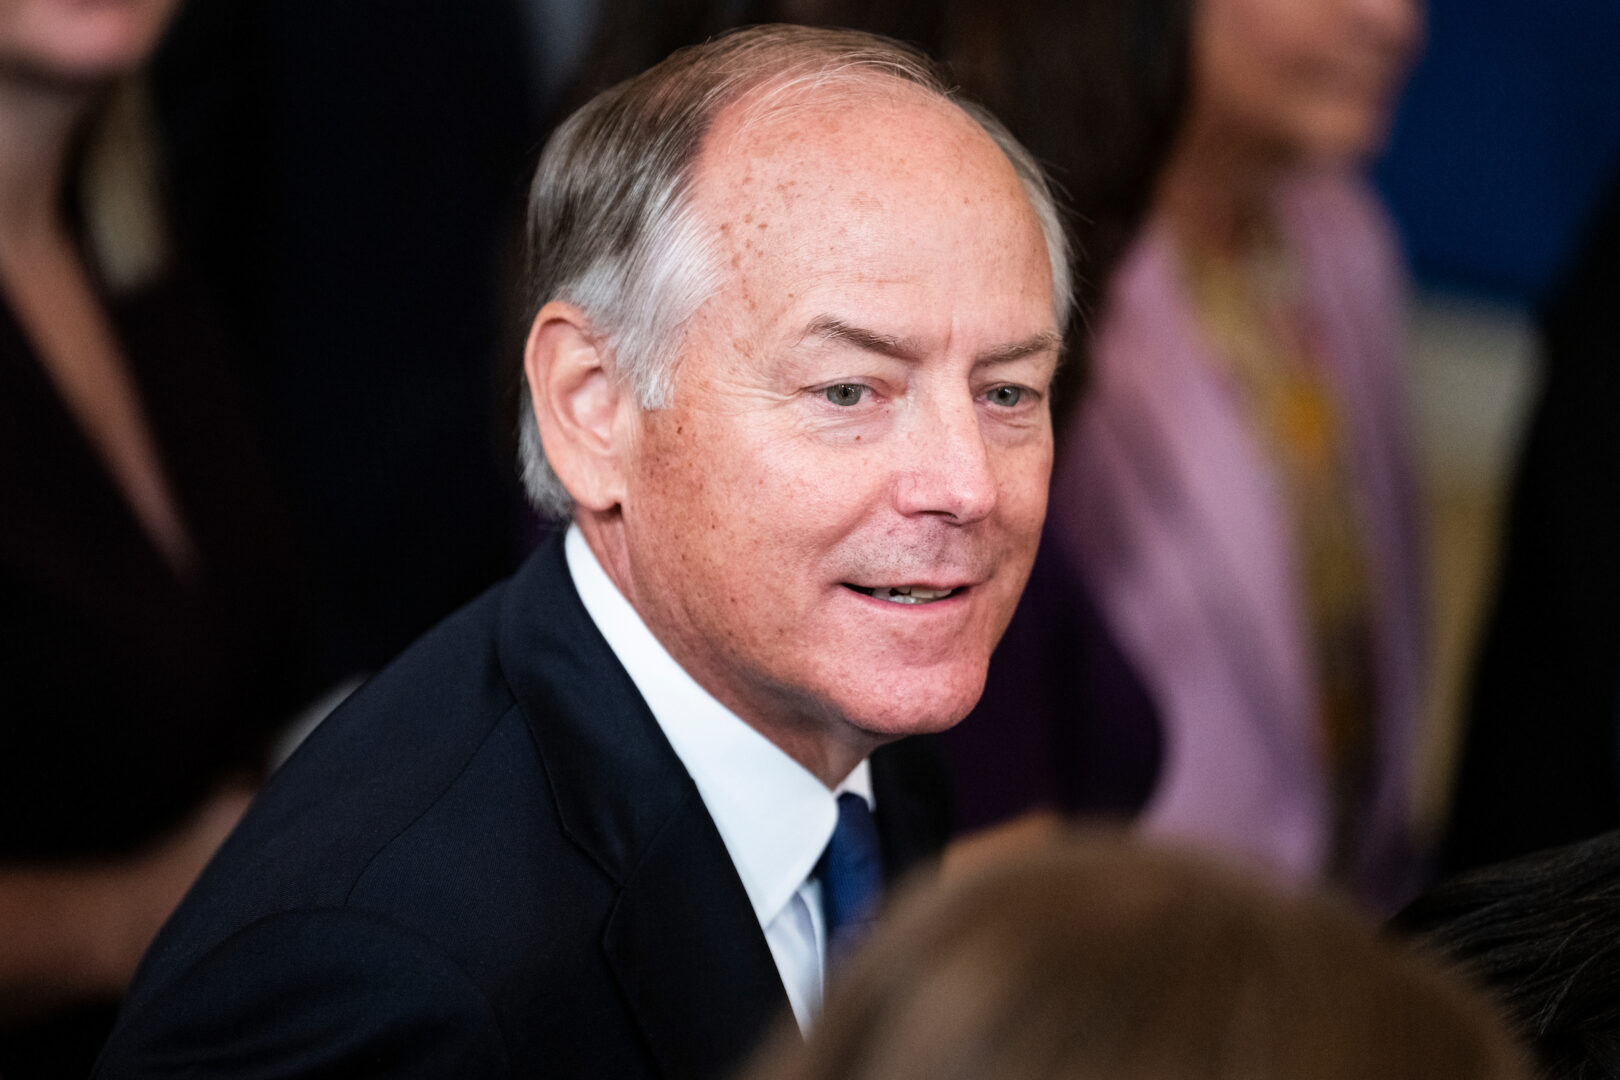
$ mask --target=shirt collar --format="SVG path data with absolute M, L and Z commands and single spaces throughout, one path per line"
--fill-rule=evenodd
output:
M 849 790 L 874 803 L 869 766 L 864 759 L 834 792 L 764 736 L 721 704 L 673 659 L 606 574 L 577 527 L 571 524 L 563 542 L 568 569 L 584 607 L 635 685 L 694 782 L 736 868 L 762 927 L 770 923 L 804 883 L 831 837 L 838 818 L 836 795 Z

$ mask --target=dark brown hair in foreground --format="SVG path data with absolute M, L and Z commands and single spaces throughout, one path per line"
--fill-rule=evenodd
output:
M 1530 1077 L 1522 1055 L 1485 1001 L 1440 970 L 1375 938 L 1373 931 L 1340 907 L 1318 899 L 1281 896 L 1246 878 L 1180 854 L 1144 849 L 1114 838 L 1086 835 L 1001 859 L 937 890 L 912 892 L 836 986 L 806 1044 L 787 1031 L 757 1060 L 749 1080 L 967 1080 L 1137 1080 L 1297 1080 L 1391 1080 L 1465 1077 L 1486 1080 Z
M 1480 868 L 1442 883 L 1398 915 L 1393 927 L 1446 956 L 1495 992 L 1515 1027 L 1536 1053 L 1549 1080 L 1610 1080 L 1620 1076 L 1620 830 L 1575 844 L 1539 852 Z

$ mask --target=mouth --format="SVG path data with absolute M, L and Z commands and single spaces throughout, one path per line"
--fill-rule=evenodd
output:
M 863 587 L 843 582 L 844 587 L 867 596 L 897 604 L 929 604 L 948 598 L 961 592 L 961 587 L 940 589 L 916 585 L 885 587 Z

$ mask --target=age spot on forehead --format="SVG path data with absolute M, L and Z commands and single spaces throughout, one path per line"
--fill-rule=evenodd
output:
M 868 190 L 862 190 L 854 195 L 850 201 L 852 206 L 861 210 L 882 211 L 886 206 L 887 201 Z

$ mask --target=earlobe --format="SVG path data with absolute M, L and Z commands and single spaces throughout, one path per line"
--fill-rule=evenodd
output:
M 629 405 L 628 395 L 607 367 L 602 344 L 578 307 L 553 301 L 542 308 L 532 324 L 525 347 L 524 366 L 530 397 L 547 460 L 580 509 L 606 512 L 619 504 L 624 495 L 622 409 Z

